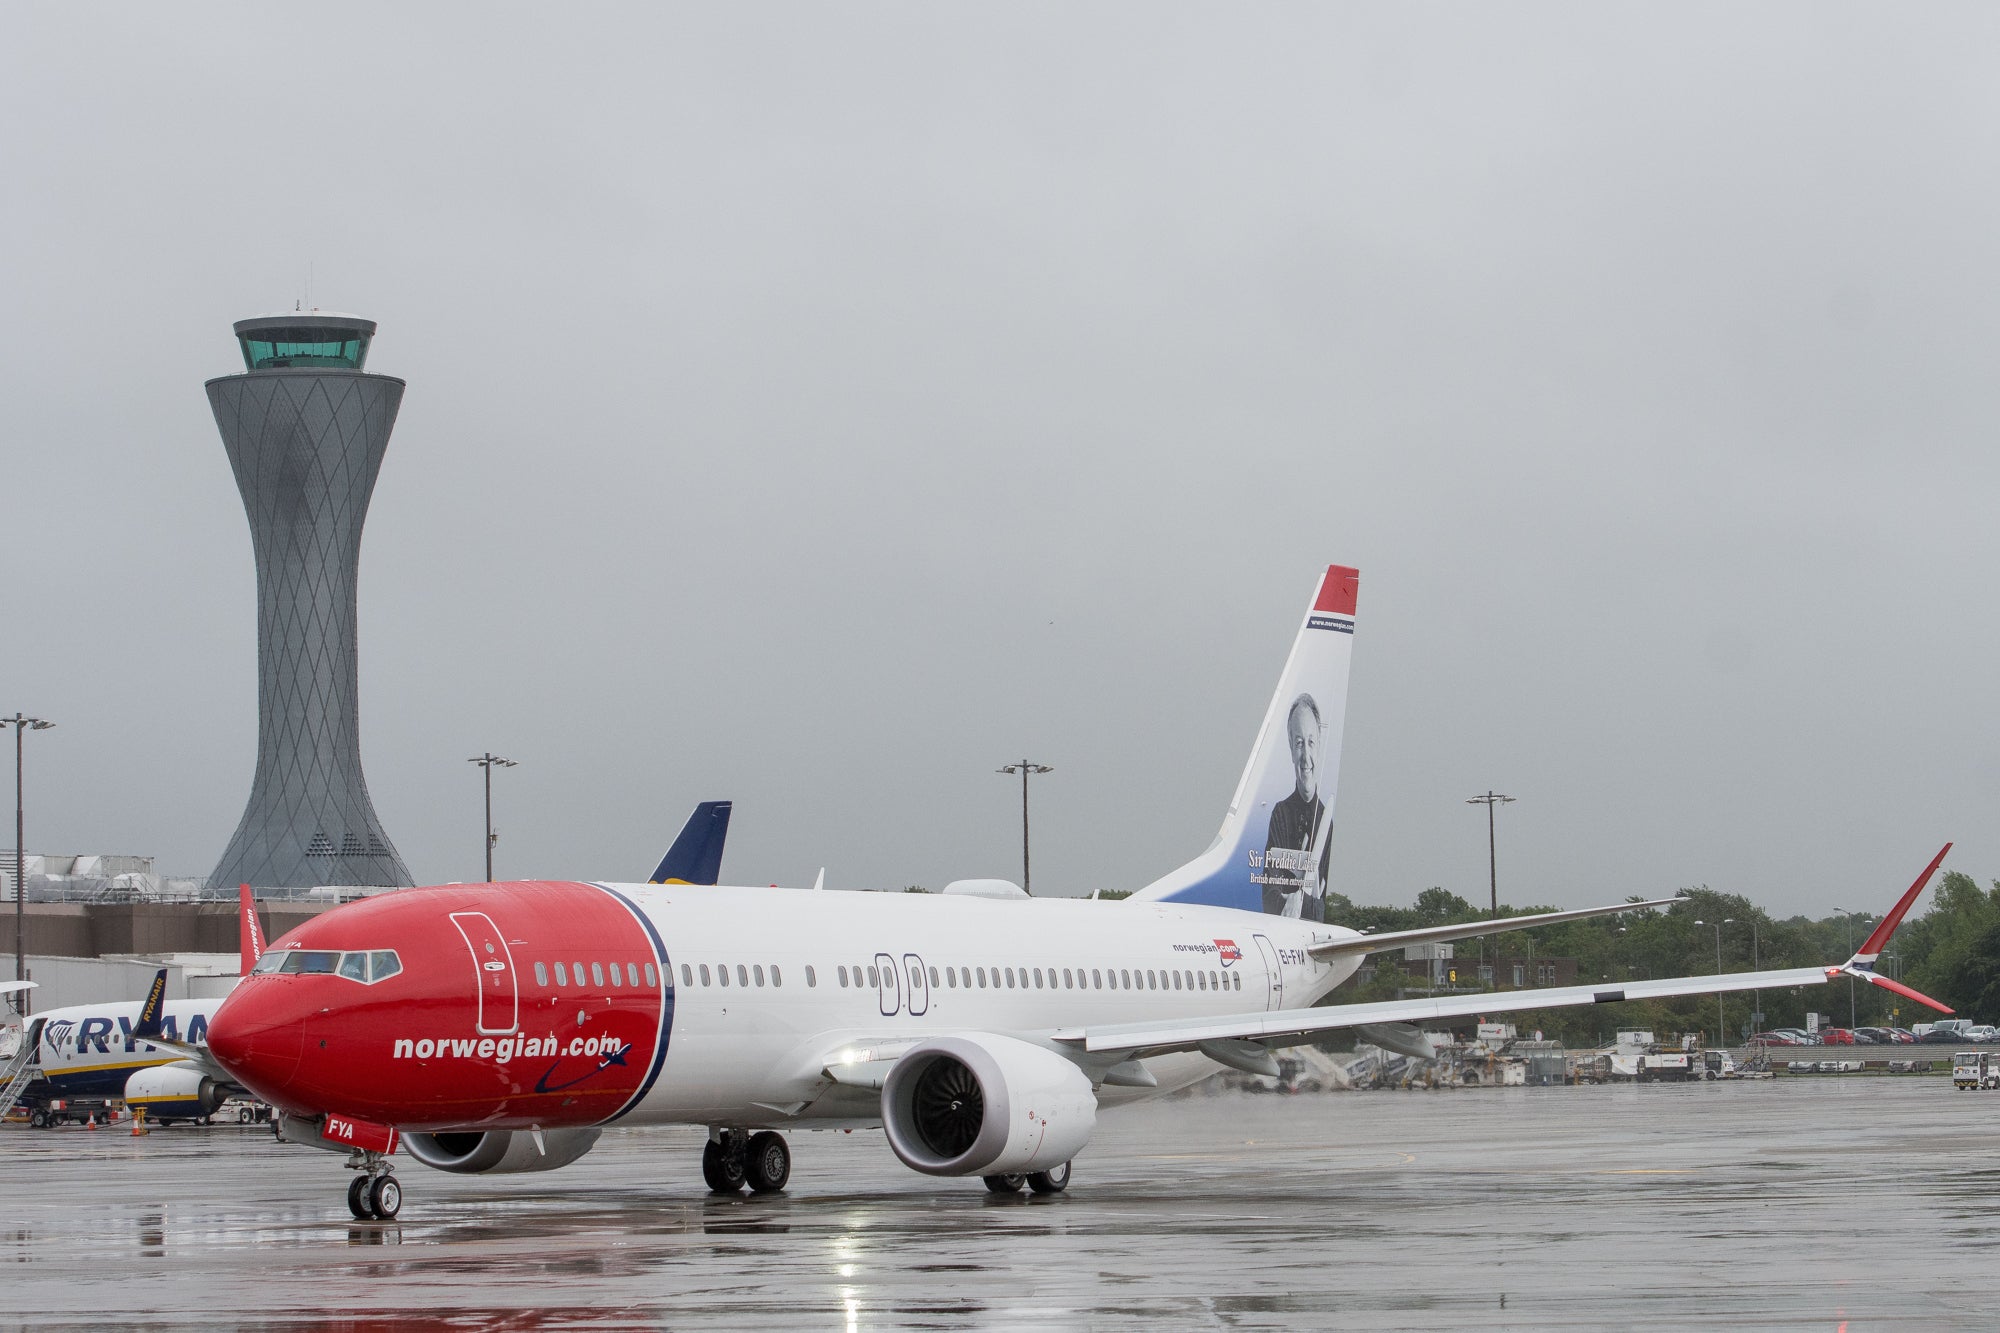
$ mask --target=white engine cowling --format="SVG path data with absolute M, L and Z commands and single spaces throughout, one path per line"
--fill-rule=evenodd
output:
M 211 1077 L 190 1064 L 166 1064 L 140 1068 L 128 1078 L 123 1096 L 128 1106 L 156 1119 L 206 1116 L 214 1113 L 226 1098 L 223 1088 Z
M 938 1176 L 996 1175 L 1050 1170 L 1068 1161 L 1087 1144 L 1094 1129 L 1097 1104 L 1089 1079 L 1063 1056 L 1018 1039 L 988 1034 L 960 1034 L 925 1040 L 900 1058 L 885 1079 L 882 1092 L 882 1117 L 891 1148 L 906 1166 Z
M 537 1147 L 534 1134 L 527 1131 L 478 1130 L 404 1134 L 400 1140 L 405 1151 L 422 1164 L 444 1171 L 463 1174 L 507 1174 L 551 1170 L 569 1165 L 587 1153 L 601 1137 L 601 1128 L 541 1130 L 542 1148 Z

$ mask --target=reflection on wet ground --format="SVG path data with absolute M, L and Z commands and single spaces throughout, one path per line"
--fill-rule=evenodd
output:
M 613 1131 L 589 1157 L 559 1173 L 467 1179 L 404 1163 L 405 1216 L 394 1224 L 355 1223 L 346 1215 L 340 1159 L 236 1126 L 153 1132 L 0 1130 L 0 1287 L 11 1297 L 0 1326 L 309 1326 L 318 1330 L 704 1327 L 1216 1327 L 1523 1328 L 1628 1326 L 1988 1328 L 2000 1321 L 1984 1262 L 2000 1231 L 2000 1160 L 1989 1151 L 2000 1098 L 1954 1091 L 1940 1078 L 1805 1078 L 1764 1083 L 1305 1096 L 1201 1095 L 1106 1115 L 1067 1196 L 988 1196 L 977 1182 L 934 1181 L 901 1168 L 877 1133 L 799 1133 L 789 1194 L 712 1200 L 698 1182 L 699 1130 Z

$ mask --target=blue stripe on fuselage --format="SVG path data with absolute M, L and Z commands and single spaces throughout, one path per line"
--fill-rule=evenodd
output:
M 669 1045 L 675 1002 L 675 987 L 672 966 L 663 942 L 649 917 L 627 896 L 602 883 L 595 886 L 620 901 L 644 927 L 651 941 L 661 973 L 663 988 L 658 1040 L 651 1065 L 640 1087 L 625 1104 L 602 1123 L 611 1123 L 621 1118 L 642 1103 L 653 1087 L 661 1071 Z

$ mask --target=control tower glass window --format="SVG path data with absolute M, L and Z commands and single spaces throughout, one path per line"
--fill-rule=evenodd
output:
M 367 333 L 357 329 L 331 329 L 322 327 L 260 328 L 239 336 L 248 370 L 293 368 L 362 370 L 371 339 Z

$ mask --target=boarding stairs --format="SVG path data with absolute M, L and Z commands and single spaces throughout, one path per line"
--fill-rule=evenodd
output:
M 39 1052 L 42 1019 L 38 1018 L 30 1022 L 20 1039 L 13 1056 L 0 1066 L 0 1120 L 11 1112 L 28 1086 L 40 1073 L 36 1060 Z

